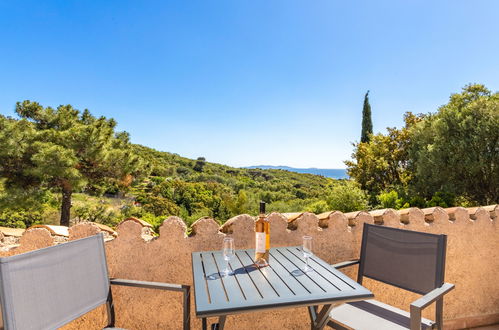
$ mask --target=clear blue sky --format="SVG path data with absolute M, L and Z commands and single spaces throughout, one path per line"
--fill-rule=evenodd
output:
M 94 114 L 116 118 L 120 129 L 130 132 L 133 142 L 194 158 L 202 155 L 210 161 L 236 166 L 263 164 L 303 167 L 341 168 L 352 152 L 351 142 L 359 140 L 363 95 L 370 89 L 375 132 L 384 132 L 387 126 L 401 126 L 404 111 L 429 112 L 447 102 L 449 95 L 471 82 L 482 83 L 494 91 L 499 90 L 499 1 L 463 0 L 441 1 L 248 1 L 244 0 L 210 1 L 0 1 L 0 114 L 13 115 L 15 102 L 28 99 L 52 106 L 69 103 L 80 109 L 88 108 Z

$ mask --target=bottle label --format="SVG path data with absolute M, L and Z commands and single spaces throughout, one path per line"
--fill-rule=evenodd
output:
M 266 251 L 266 233 L 262 232 L 256 232 L 256 245 L 255 252 L 258 253 L 265 253 Z

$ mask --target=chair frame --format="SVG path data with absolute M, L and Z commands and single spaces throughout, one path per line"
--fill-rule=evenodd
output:
M 422 294 L 424 295 L 410 304 L 410 330 L 421 330 L 422 310 L 433 303 L 436 302 L 435 319 L 435 324 L 439 330 L 443 329 L 443 296 L 455 288 L 455 284 L 444 283 L 446 246 L 447 235 L 440 235 L 439 244 L 439 258 L 437 267 L 436 278 L 437 287 L 428 293 L 419 292 L 389 283 L 373 278 L 375 280 L 410 291 Z M 364 267 L 365 254 L 368 226 L 380 226 L 364 223 L 361 247 L 360 259 L 357 259 L 338 263 L 331 265 L 337 269 L 341 269 L 350 266 L 359 265 L 358 271 L 357 282 L 362 285 L 364 274 Z M 333 321 L 329 321 L 328 325 L 344 329 Z M 403 229 L 384 227 L 391 230 L 406 231 Z
M 112 285 L 134 287 L 161 290 L 183 292 L 183 330 L 190 330 L 190 285 L 185 285 L 173 284 L 158 282 L 141 281 L 124 279 L 110 278 L 110 284 Z M 107 309 L 108 323 L 107 327 L 115 327 L 115 314 L 111 286 L 110 287 L 108 295 L 108 299 L 106 303 Z
M 109 290 L 107 294 L 106 306 L 107 314 L 107 327 L 114 327 L 116 318 L 115 315 L 112 291 L 112 285 L 133 287 L 171 291 L 182 292 L 183 296 L 183 330 L 190 330 L 190 302 L 191 298 L 189 285 L 173 284 L 158 282 L 142 281 L 125 279 L 111 278 L 109 280 Z M 0 329 L 4 329 L 5 325 L 5 319 L 8 319 L 8 315 L 5 312 L 2 303 L 0 303 L 0 325 Z M 104 239 L 102 233 L 98 234 L 103 239 L 100 240 L 107 274 L 107 257 L 105 251 Z M 0 302 L 5 298 L 0 293 Z

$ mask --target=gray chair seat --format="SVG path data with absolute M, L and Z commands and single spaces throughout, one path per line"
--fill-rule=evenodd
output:
M 330 318 L 334 320 L 332 323 L 331 320 L 328 324 L 335 328 L 352 328 L 357 330 L 378 329 L 391 330 L 410 329 L 410 313 L 375 300 L 367 300 L 343 304 L 334 308 L 330 313 Z M 434 322 L 427 319 L 422 318 L 421 329 L 432 329 Z
M 111 285 L 115 285 L 182 292 L 183 296 L 183 330 L 190 330 L 190 287 L 187 285 L 109 278 L 107 267 L 103 234 L 96 235 L 25 253 L 7 257 L 0 257 L 0 329 L 10 330 L 37 329 L 57 329 L 77 318 L 104 304 L 106 305 L 108 320 L 106 329 L 125 330 L 114 327 L 115 317 L 112 296 Z

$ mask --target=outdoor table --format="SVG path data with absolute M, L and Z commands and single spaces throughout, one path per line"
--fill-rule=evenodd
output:
M 207 317 L 219 317 L 218 328 L 223 329 L 227 315 L 292 307 L 308 307 L 312 329 L 321 329 L 326 325 L 330 311 L 336 304 L 373 298 L 373 294 L 365 288 L 315 255 L 309 258 L 309 265 L 315 270 L 305 273 L 300 271 L 305 265 L 305 261 L 301 247 L 279 247 L 270 249 L 269 267 L 259 268 L 253 265 L 254 249 L 236 250 L 228 268 L 233 271 L 233 275 L 223 277 L 219 276 L 226 264 L 221 251 L 192 252 L 192 264 L 196 310 L 196 316 L 202 319 L 203 330 L 207 328 Z M 319 311 L 319 305 L 324 306 Z

